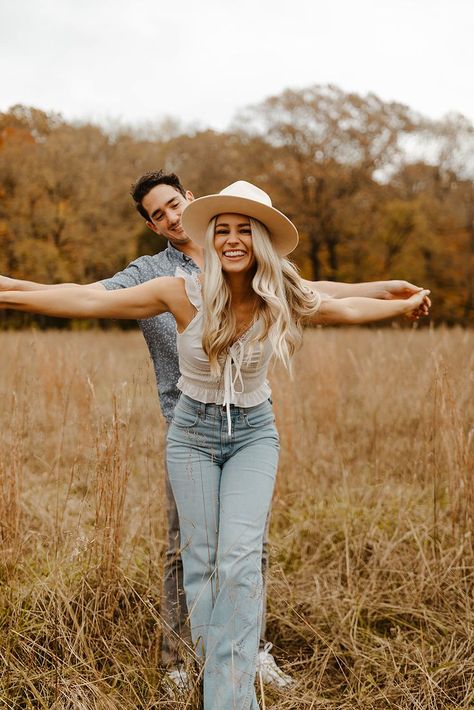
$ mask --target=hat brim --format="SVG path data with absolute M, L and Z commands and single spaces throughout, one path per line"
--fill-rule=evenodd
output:
M 298 232 L 295 226 L 283 213 L 272 207 L 251 199 L 237 196 L 217 194 L 198 198 L 187 205 L 182 215 L 182 226 L 187 236 L 197 244 L 204 247 L 206 233 L 210 220 L 220 214 L 232 213 L 245 215 L 258 220 L 268 229 L 272 243 L 280 256 L 285 256 L 295 249 L 299 240 Z

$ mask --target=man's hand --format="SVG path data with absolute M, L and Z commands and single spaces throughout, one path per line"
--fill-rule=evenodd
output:
M 384 287 L 380 296 L 382 298 L 388 300 L 397 299 L 406 299 L 423 290 L 422 287 L 415 286 L 409 282 L 402 280 L 389 280 L 384 282 L 383 283 Z

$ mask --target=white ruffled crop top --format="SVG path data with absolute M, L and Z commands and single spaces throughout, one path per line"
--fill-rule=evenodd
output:
M 181 376 L 176 385 L 180 391 L 199 402 L 221 404 L 227 408 L 228 433 L 231 434 L 230 404 L 246 408 L 260 404 L 270 397 L 271 392 L 267 379 L 268 364 L 273 352 L 268 337 L 263 341 L 256 341 L 258 329 L 262 327 L 262 321 L 258 320 L 234 342 L 220 358 L 221 373 L 218 377 L 211 375 L 208 357 L 202 347 L 202 306 L 201 285 L 197 276 L 188 274 L 178 268 L 175 275 L 184 278 L 186 292 L 191 303 L 196 309 L 197 313 L 183 332 L 177 334 L 177 346 Z

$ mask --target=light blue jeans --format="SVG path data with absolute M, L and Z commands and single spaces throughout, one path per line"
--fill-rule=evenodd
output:
M 200 403 L 182 394 L 168 432 L 167 446 L 168 472 L 179 515 L 185 590 L 193 641 L 198 655 L 204 662 L 204 710 L 258 710 L 254 684 L 260 633 L 262 598 L 262 577 L 261 570 L 262 542 L 273 491 L 278 460 L 279 444 L 270 401 L 248 408 L 231 407 L 232 431 L 229 436 L 225 409 L 220 405 Z

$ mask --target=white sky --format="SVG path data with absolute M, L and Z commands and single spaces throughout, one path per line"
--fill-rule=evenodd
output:
M 474 121 L 474 0 L 17 0 L 0 0 L 0 112 L 17 102 L 62 113 L 66 119 L 119 120 L 126 123 L 157 122 L 165 116 L 173 116 L 188 124 L 221 129 L 227 127 L 237 110 L 289 88 L 300 88 L 318 83 L 333 83 L 346 91 L 373 92 L 386 100 L 397 100 L 435 119 L 450 111 L 459 111 Z

